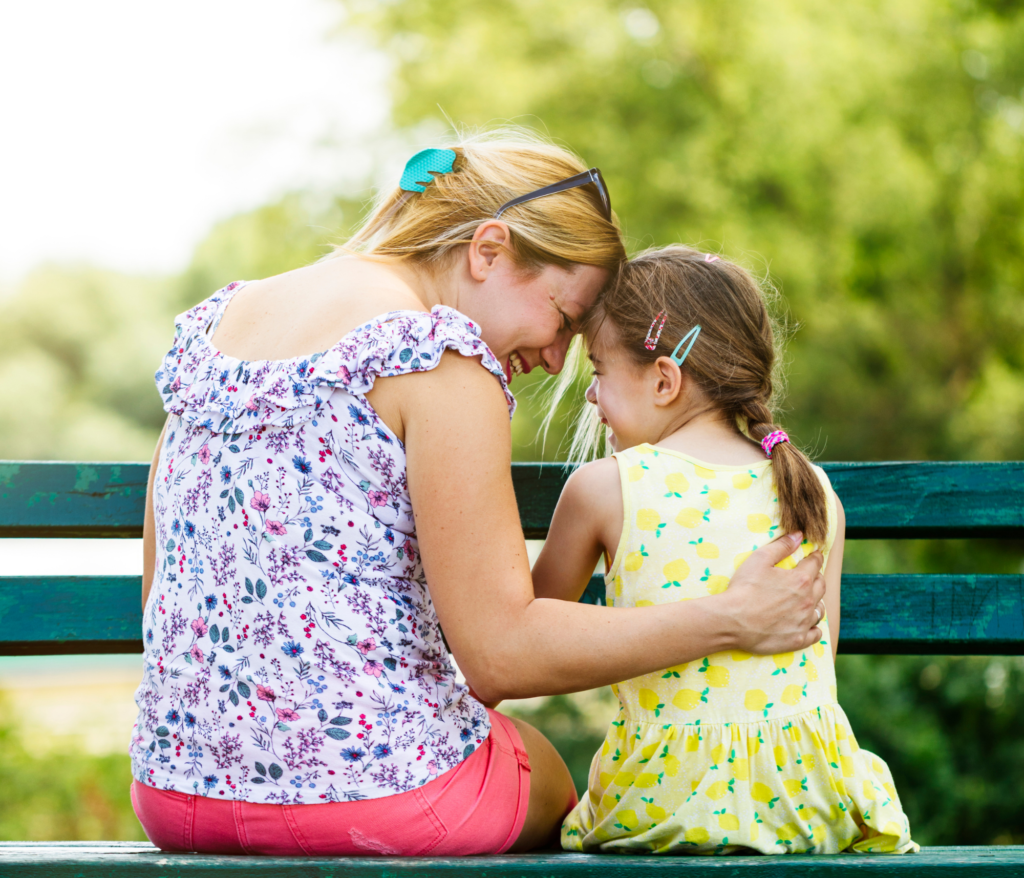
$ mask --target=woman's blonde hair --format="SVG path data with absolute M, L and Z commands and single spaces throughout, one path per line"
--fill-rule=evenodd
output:
M 447 146 L 457 153 L 452 172 L 435 176 L 420 194 L 397 189 L 382 192 L 369 218 L 339 251 L 408 260 L 430 269 L 445 268 L 459 246 L 469 244 L 478 226 L 491 218 L 504 202 L 588 169 L 578 156 L 526 130 L 504 128 L 464 137 Z M 512 260 L 529 271 L 548 265 L 567 267 L 578 264 L 598 266 L 615 273 L 626 258 L 625 249 L 616 219 L 605 219 L 598 196 L 589 185 L 532 200 L 510 209 L 500 217 L 510 227 Z
M 781 381 L 775 329 L 766 304 L 766 294 L 749 272 L 732 262 L 679 245 L 643 252 L 624 267 L 592 311 L 584 328 L 585 337 L 592 339 L 606 321 L 613 326 L 617 342 L 639 368 L 671 355 L 678 342 L 696 325 L 701 331 L 682 367 L 714 407 L 757 443 L 779 428 L 773 409 L 773 392 Z M 824 489 L 806 456 L 795 445 L 785 441 L 772 449 L 772 474 L 778 497 L 781 522 L 786 532 L 802 531 L 809 540 L 821 544 L 827 535 L 827 503 Z M 574 453 L 579 454 L 596 436 L 592 406 L 586 405 L 574 443 Z M 653 318 L 664 310 L 666 316 L 663 333 L 651 349 L 645 343 Z

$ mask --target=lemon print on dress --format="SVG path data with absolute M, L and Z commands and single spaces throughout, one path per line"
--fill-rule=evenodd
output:
M 738 816 L 728 813 L 724 810 L 712 812 L 718 817 L 719 827 L 724 830 L 731 831 L 738 830 L 740 826 Z
M 746 473 L 732 475 L 732 483 L 734 487 L 739 490 L 745 490 L 749 488 L 753 482 L 753 481 L 759 477 L 751 470 Z
M 673 706 L 683 710 L 694 710 L 702 701 L 706 701 L 706 697 L 699 692 L 691 689 L 680 689 L 673 697 L 672 702 Z
M 657 511 L 649 508 L 645 508 L 638 511 L 636 519 L 636 525 L 639 530 L 646 531 L 654 531 L 660 538 L 661 529 L 665 527 L 667 523 L 662 522 L 660 515 Z
M 783 842 L 789 842 L 800 835 L 800 828 L 795 824 L 790 822 L 784 824 L 776 829 L 776 834 L 779 840 Z
M 706 793 L 707 797 L 713 800 L 718 800 L 722 798 L 726 795 L 733 792 L 735 781 L 734 779 L 729 781 L 718 781 L 712 784 L 707 788 Z
M 645 772 L 638 775 L 634 783 L 634 786 L 642 788 L 650 788 L 656 786 L 659 782 L 659 775 L 648 772 Z
M 798 796 L 802 793 L 808 791 L 807 782 L 807 777 L 800 779 L 795 778 L 785 780 L 784 785 L 787 795 L 794 797 Z
M 697 540 L 693 540 L 689 541 L 689 545 L 695 545 L 698 557 L 704 559 L 715 559 L 719 557 L 719 549 L 717 545 L 705 541 L 702 537 Z
M 675 519 L 676 523 L 684 527 L 692 529 L 709 520 L 710 508 L 703 513 L 695 508 L 689 507 L 681 510 L 677 515 Z
M 723 666 L 718 666 L 710 665 L 709 658 L 704 658 L 702 666 L 698 669 L 698 673 L 704 674 L 707 685 L 716 688 L 724 688 L 728 686 L 729 682 L 729 669 Z
M 616 813 L 617 821 L 616 825 L 627 831 L 631 831 L 637 828 L 639 822 L 635 811 L 631 810 L 623 810 Z
M 729 578 L 721 575 L 712 575 L 709 568 L 706 568 L 704 574 L 701 578 L 701 582 L 705 582 L 709 594 L 713 595 L 722 593 L 727 589 L 729 582 Z
M 654 804 L 653 798 L 649 800 L 643 799 L 646 803 L 645 809 L 647 816 L 657 821 L 662 821 L 666 819 L 668 815 L 664 809 Z
M 701 492 L 706 498 L 709 505 L 714 509 L 719 510 L 723 510 L 728 508 L 730 500 L 727 492 L 719 489 L 710 489 L 706 484 Z
M 751 785 L 750 792 L 751 798 L 755 801 L 767 804 L 771 810 L 774 808 L 774 804 L 779 801 L 779 797 L 774 796 L 772 789 L 765 784 L 760 782 L 756 782 Z
M 624 565 L 625 572 L 635 572 L 641 569 L 643 563 L 643 559 L 649 555 L 645 550 L 645 546 L 642 544 L 639 550 L 628 553 L 625 558 Z
M 748 710 L 756 712 L 762 712 L 766 718 L 768 709 L 772 707 L 773 703 L 768 701 L 768 696 L 763 690 L 757 689 L 746 690 L 744 698 L 744 705 Z
M 638 700 L 640 705 L 644 710 L 653 711 L 656 717 L 660 715 L 660 710 L 666 706 L 661 702 L 658 694 L 651 689 L 641 688 L 639 692 Z
M 638 464 L 628 467 L 627 474 L 630 482 L 635 482 L 640 480 L 649 469 L 649 467 L 641 460 Z
M 785 704 L 792 706 L 798 705 L 800 701 L 806 694 L 806 684 L 802 687 L 796 684 L 790 684 L 785 687 L 781 696 L 781 701 Z
M 670 562 L 664 566 L 663 573 L 668 581 L 661 588 L 668 588 L 671 586 L 680 587 L 682 582 L 690 575 L 690 569 L 685 559 L 680 558 Z
M 768 515 L 760 513 L 748 514 L 746 521 L 748 531 L 755 533 L 765 533 L 773 537 L 779 525 L 773 525 L 772 520 Z
M 789 666 L 793 663 L 794 657 L 794 653 L 789 652 L 772 655 L 772 657 L 777 669 L 771 673 L 773 677 L 779 674 L 787 674 Z
M 694 465 L 695 472 L 701 479 L 713 479 L 717 478 L 717 474 L 714 470 L 698 465 Z
M 666 485 L 668 492 L 665 496 L 672 497 L 681 498 L 683 493 L 689 491 L 689 483 L 685 476 L 681 473 L 669 473 L 665 479 Z
M 731 761 L 733 776 L 738 780 L 749 780 L 749 761 L 745 758 L 736 758 Z
M 696 845 L 706 844 L 710 838 L 708 830 L 702 827 L 693 827 L 685 831 L 684 837 L 686 842 Z

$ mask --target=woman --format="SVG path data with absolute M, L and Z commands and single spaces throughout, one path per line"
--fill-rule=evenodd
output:
M 145 532 L 144 616 L 145 666 L 132 749 L 135 809 L 150 839 L 163 849 L 230 853 L 456 855 L 528 850 L 550 841 L 576 798 L 568 771 L 551 744 L 536 729 L 484 707 L 487 702 L 595 688 L 731 647 L 765 654 L 800 649 L 819 639 L 820 556 L 789 572 L 772 567 L 793 550 L 784 540 L 751 556 L 723 595 L 655 609 L 612 609 L 535 599 L 510 476 L 512 377 L 538 368 L 560 372 L 572 334 L 626 255 L 602 179 L 561 148 L 519 135 L 466 141 L 453 150 L 427 150 L 409 162 L 400 189 L 387 195 L 347 247 L 321 263 L 253 283 L 231 285 L 178 318 L 175 344 L 156 376 L 169 414 L 152 466 Z M 452 654 L 473 690 L 456 683 Z

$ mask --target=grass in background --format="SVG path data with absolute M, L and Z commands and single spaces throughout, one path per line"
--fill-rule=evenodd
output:
M 0 798 L 0 840 L 145 840 L 144 835 L 131 807 L 129 789 L 131 781 L 130 764 L 126 755 L 114 754 L 95 756 L 72 751 L 36 756 L 27 750 L 17 730 L 16 722 L 0 693 L 0 789 L 5 793 Z

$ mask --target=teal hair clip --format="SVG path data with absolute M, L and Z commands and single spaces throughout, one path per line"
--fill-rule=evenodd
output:
M 671 355 L 671 359 L 681 367 L 686 359 L 696 340 L 700 333 L 701 329 L 700 325 L 695 325 L 681 340 Z M 689 339 L 689 344 L 681 356 L 678 355 L 679 350 Z
M 425 186 L 433 181 L 433 174 L 445 174 L 452 171 L 454 162 L 457 156 L 454 150 L 430 148 L 419 152 L 409 159 L 403 172 L 400 182 L 400 189 L 404 191 L 421 193 L 425 191 Z

